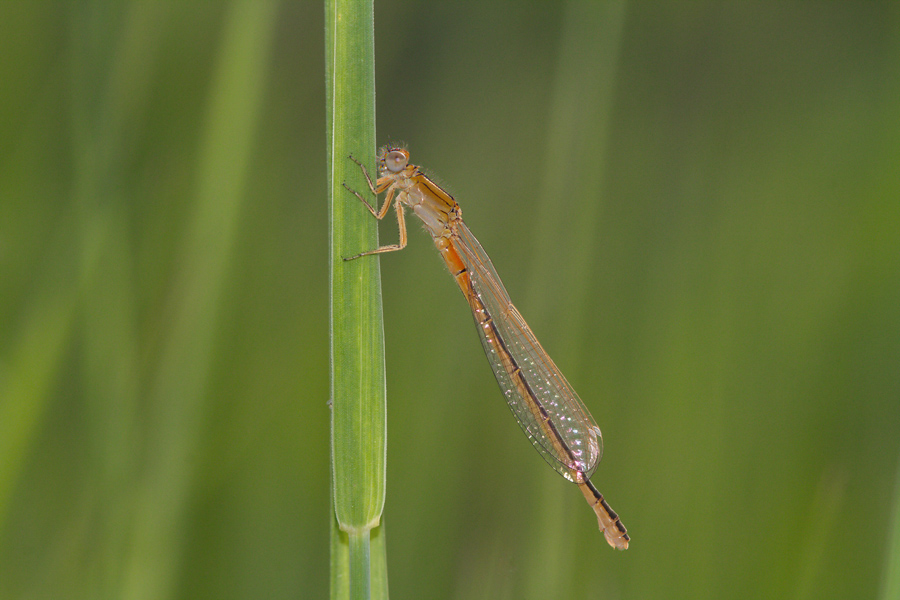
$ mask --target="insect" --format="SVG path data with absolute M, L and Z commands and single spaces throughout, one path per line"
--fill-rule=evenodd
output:
M 401 250 L 408 244 L 404 211 L 408 208 L 421 219 L 470 306 L 484 350 L 501 389 L 513 414 L 530 441 L 547 462 L 564 477 L 577 485 L 596 514 L 600 528 L 611 546 L 620 550 L 627 549 L 630 539 L 622 522 L 590 480 L 602 454 L 601 431 L 574 390 L 544 350 L 510 299 L 488 256 L 463 221 L 460 207 L 454 199 L 416 166 L 409 163 L 409 152 L 403 148 L 385 148 L 379 154 L 378 179 L 373 182 L 364 166 L 354 158 L 349 157 L 362 169 L 372 195 L 386 193 L 383 204 L 377 210 L 360 194 L 344 184 L 365 205 L 376 219 L 383 219 L 393 203 L 399 228 L 398 244 L 387 245 L 346 258 L 348 261 L 371 255 Z

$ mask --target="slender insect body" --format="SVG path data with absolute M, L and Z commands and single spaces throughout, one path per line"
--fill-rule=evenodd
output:
M 470 306 L 485 353 L 508 405 L 525 434 L 547 463 L 568 480 L 577 484 L 597 516 L 599 525 L 610 545 L 621 550 L 627 549 L 630 538 L 619 518 L 589 480 L 602 456 L 602 439 L 600 431 L 584 404 L 544 350 L 510 299 L 488 256 L 462 220 L 460 207 L 452 197 L 409 162 L 409 154 L 404 148 L 383 149 L 379 157 L 379 179 L 373 183 L 363 167 L 372 194 L 386 193 L 384 204 L 377 211 L 359 193 L 354 192 L 376 218 L 382 219 L 393 203 L 397 216 L 400 238 L 398 244 L 384 246 L 346 259 L 399 250 L 405 247 L 407 239 L 403 211 L 406 206 L 422 221 Z

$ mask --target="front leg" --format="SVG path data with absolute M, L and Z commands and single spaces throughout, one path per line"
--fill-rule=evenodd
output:
M 351 154 L 348 158 L 357 164 L 363 173 L 368 185 L 370 192 L 377 198 L 378 194 L 388 190 L 388 193 L 381 208 L 377 210 L 358 192 L 349 187 L 346 182 L 342 182 L 343 186 L 360 200 L 376 218 L 380 220 L 384 218 L 393 198 L 394 190 L 388 188 L 391 188 L 392 180 L 386 177 L 378 180 L 377 185 L 373 183 L 364 165 L 354 157 Z
M 344 183 L 342 185 L 364 203 L 372 215 L 380 221 L 384 218 L 392 202 L 394 203 L 399 231 L 399 244 L 387 245 L 349 257 L 344 257 L 346 262 L 363 256 L 401 250 L 407 245 L 407 236 L 404 213 L 401 199 L 403 191 L 397 198 L 396 202 L 393 202 L 396 190 L 393 179 L 389 177 L 380 178 L 374 185 L 364 165 L 352 156 L 348 157 L 355 162 L 361 169 L 366 179 L 371 193 L 377 197 L 378 193 L 387 191 L 386 197 L 380 209 L 376 211 L 374 207 L 368 203 L 364 197 Z

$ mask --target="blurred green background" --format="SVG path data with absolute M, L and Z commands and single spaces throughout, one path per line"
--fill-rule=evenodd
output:
M 606 454 L 593 480 L 628 526 L 634 542 L 625 554 L 610 550 L 578 490 L 547 468 L 514 423 L 483 356 L 468 309 L 425 234 L 414 224 L 408 250 L 382 257 L 388 378 L 388 491 L 385 517 L 391 592 L 395 598 L 888 598 L 900 450 L 900 6 L 896 2 L 818 3 L 384 2 L 375 4 L 379 140 L 407 142 L 413 157 L 451 191 L 533 329 L 605 431 Z M 329 390 L 323 17 L 321 3 L 230 2 L 44 2 L 0 4 L 0 598 L 322 598 L 328 596 Z M 395 224 L 384 224 L 381 239 L 396 240 Z

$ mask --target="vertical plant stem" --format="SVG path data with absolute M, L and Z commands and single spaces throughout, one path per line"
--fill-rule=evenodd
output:
M 343 184 L 363 193 L 369 190 L 360 169 L 348 158 L 351 154 L 374 172 L 374 37 L 372 0 L 326 0 L 326 86 L 329 109 L 327 126 L 329 183 L 331 310 L 331 438 L 334 516 L 338 527 L 332 527 L 332 598 L 387 597 L 386 576 L 372 586 L 370 559 L 383 566 L 386 562 L 383 543 L 373 545 L 380 555 L 371 557 L 370 534 L 379 525 L 384 502 L 386 436 L 384 352 L 379 263 L 378 258 L 344 262 L 342 258 L 377 246 L 377 222 Z
M 354 599 L 371 598 L 370 538 L 370 530 L 356 531 L 349 534 L 350 556 L 350 596 Z

